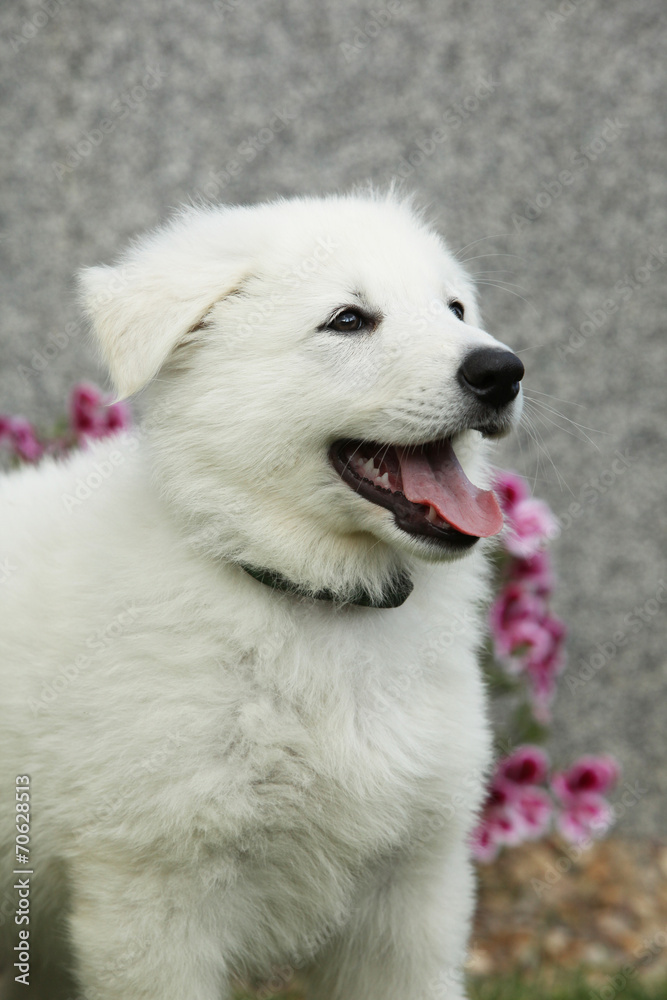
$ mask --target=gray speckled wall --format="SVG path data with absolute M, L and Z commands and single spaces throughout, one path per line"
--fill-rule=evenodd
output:
M 660 836 L 667 813 L 667 717 L 663 606 L 654 614 L 664 567 L 665 278 L 667 273 L 663 20 L 660 0 L 547 0 L 534 4 L 452 0 L 378 0 L 378 4 L 310 4 L 303 0 L 229 0 L 177 2 L 43 0 L 2 8 L 2 312 L 0 406 L 46 422 L 60 410 L 70 382 L 84 375 L 102 378 L 78 320 L 71 276 L 82 265 L 109 260 L 133 233 L 157 223 L 173 206 L 197 196 L 237 202 L 345 188 L 362 180 L 405 176 L 457 249 L 468 244 L 472 270 L 479 270 L 488 329 L 524 353 L 528 387 L 543 406 L 498 460 L 528 474 L 564 522 L 555 550 L 561 581 L 557 608 L 570 625 L 570 676 L 590 676 L 572 690 L 564 683 L 556 710 L 555 754 L 613 750 L 623 762 L 628 783 L 640 782 L 637 804 L 624 812 L 621 829 Z

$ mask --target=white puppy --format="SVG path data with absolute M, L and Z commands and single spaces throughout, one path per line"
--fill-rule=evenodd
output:
M 261 979 L 284 967 L 303 969 L 312 997 L 352 1000 L 458 1000 L 474 891 L 466 841 L 481 800 L 491 747 L 477 654 L 486 584 L 484 549 L 503 521 L 488 483 L 485 438 L 505 434 L 518 415 L 523 366 L 506 348 L 480 329 L 472 283 L 438 236 L 395 196 L 363 195 L 191 210 L 131 247 L 118 266 L 89 268 L 81 278 L 85 304 L 120 397 L 145 389 L 147 418 L 139 433 L 110 439 L 69 459 L 10 474 L 2 482 L 2 735 L 0 782 L 2 809 L 1 906 L 12 980 L 28 954 L 32 987 L 44 952 L 51 998 L 56 995 L 48 949 L 50 922 L 69 945 L 81 994 L 93 1000 L 220 1000 L 233 976 Z M 29 834 L 16 845 L 15 806 L 29 787 Z M 30 861 L 16 861 L 25 844 Z

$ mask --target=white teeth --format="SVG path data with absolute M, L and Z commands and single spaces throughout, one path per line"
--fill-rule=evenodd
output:
M 389 478 L 387 472 L 380 477 L 376 480 L 376 484 L 385 487 L 389 488 Z
M 374 466 L 373 459 L 369 459 L 362 467 L 364 474 L 371 478 L 375 475 L 377 471 Z
M 439 519 L 439 517 L 433 506 L 429 505 L 429 509 L 426 515 L 427 520 L 432 523 L 436 523 Z

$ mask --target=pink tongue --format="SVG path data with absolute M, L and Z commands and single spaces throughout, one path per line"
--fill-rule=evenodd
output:
M 485 537 L 497 534 L 503 527 L 503 516 L 493 491 L 480 490 L 467 478 L 453 450 L 451 442 L 446 441 L 423 448 L 417 452 L 410 452 L 406 449 L 397 448 L 404 494 L 413 503 L 430 504 L 448 524 L 464 534 Z

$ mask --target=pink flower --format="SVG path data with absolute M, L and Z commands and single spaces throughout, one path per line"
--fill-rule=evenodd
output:
M 79 383 L 72 389 L 70 397 L 70 421 L 72 428 L 77 435 L 94 437 L 101 436 L 99 432 L 102 428 L 99 413 L 102 401 L 102 394 L 95 386 L 84 383 Z
M 526 642 L 532 643 L 530 636 L 531 627 L 546 614 L 546 606 L 544 600 L 538 595 L 522 587 L 519 583 L 511 582 L 502 591 L 491 607 L 489 620 L 496 653 L 501 660 L 517 654 Z
M 519 501 L 526 499 L 530 496 L 530 491 L 525 480 L 516 474 L 508 471 L 499 470 L 494 477 L 493 488 L 497 495 L 499 503 L 504 514 L 511 516 L 513 509 Z
M 540 747 L 533 745 L 523 745 L 498 763 L 491 787 L 496 801 L 502 801 L 507 809 L 515 815 L 517 823 L 522 833 L 522 839 L 531 839 L 542 835 L 550 824 L 553 810 L 552 802 L 546 792 L 537 786 L 546 779 L 549 763 L 547 754 Z
M 514 473 L 499 470 L 494 477 L 494 488 L 506 521 L 506 531 L 504 537 L 504 545 L 509 553 L 522 559 L 527 559 L 542 549 L 546 543 L 558 534 L 558 525 L 553 513 L 544 501 L 531 497 L 528 485 L 524 479 Z
M 601 837 L 613 822 L 613 810 L 603 795 L 614 786 L 621 772 L 616 761 L 609 755 L 589 756 L 579 758 L 567 771 L 556 773 L 551 782 L 551 787 L 562 806 L 557 818 L 558 829 L 567 840 L 576 843 L 590 837 Z
M 507 530 L 504 539 L 504 545 L 511 554 L 520 558 L 528 558 L 543 548 L 548 541 L 557 536 L 558 524 L 548 505 L 544 501 L 529 497 L 516 502 L 506 515 Z
M 519 815 L 523 829 L 523 840 L 537 840 L 546 833 L 551 824 L 554 810 L 552 801 L 546 791 L 534 786 L 530 786 L 520 791 L 513 806 Z
M 123 402 L 111 403 L 111 396 L 104 395 L 96 386 L 86 383 L 79 383 L 73 388 L 70 398 L 70 422 L 75 435 L 80 438 L 101 438 L 129 427 L 131 422 L 129 407 Z
M 499 762 L 490 783 L 487 797 L 480 820 L 471 837 L 470 844 L 474 856 L 480 861 L 492 861 L 502 846 L 514 846 L 525 841 L 539 838 L 550 828 L 553 814 L 553 803 L 545 790 L 536 785 L 545 779 L 548 767 L 548 757 L 539 747 L 527 745 L 519 748 L 513 753 Z
M 549 717 L 549 705 L 555 691 L 556 680 L 565 665 L 564 650 L 565 627 L 559 619 L 549 613 L 544 596 L 526 588 L 519 581 L 507 584 L 493 605 L 490 612 L 490 623 L 495 653 L 508 672 L 513 674 L 524 673 L 529 683 L 531 700 L 538 720 L 546 723 Z
M 0 416 L 0 442 L 4 441 L 8 443 L 13 452 L 14 456 L 28 462 L 37 462 L 44 452 L 42 444 L 38 441 L 32 424 L 24 418 L 19 416 Z
M 511 754 L 500 761 L 496 769 L 496 778 L 519 786 L 540 784 L 545 780 L 548 769 L 548 756 L 540 747 L 532 745 L 522 745 Z
M 607 801 L 602 796 L 592 795 L 577 800 L 558 812 L 556 819 L 556 825 L 558 830 L 565 839 L 572 843 L 579 843 L 591 837 L 596 838 L 602 837 L 613 823 L 613 810 Z
M 131 426 L 131 412 L 127 403 L 120 401 L 115 403 L 106 404 L 107 430 L 109 434 L 118 432 L 126 429 Z
M 515 582 L 541 596 L 546 597 L 553 593 L 554 579 L 549 555 L 545 549 L 541 549 L 527 558 L 515 558 L 511 560 L 506 574 L 511 582 Z
M 526 839 L 524 822 L 520 813 L 514 806 L 507 791 L 500 784 L 492 782 L 487 800 L 483 808 L 482 815 L 470 838 L 470 843 L 474 856 L 483 861 L 492 860 L 502 846 L 516 846 Z
M 567 802 L 584 795 L 592 793 L 605 794 L 614 786 L 618 779 L 620 772 L 619 766 L 615 759 L 609 755 L 588 755 L 582 757 L 577 761 L 566 771 L 557 773 L 552 780 L 551 787 L 563 802 Z
M 547 613 L 539 623 L 540 633 L 539 642 L 531 649 L 526 658 L 526 670 L 530 687 L 530 694 L 534 713 L 539 722 L 546 723 L 550 718 L 549 707 L 555 693 L 557 679 L 565 665 L 564 643 L 566 631 L 563 621 Z
M 497 857 L 502 845 L 495 835 L 494 831 L 488 823 L 480 822 L 469 837 L 469 845 L 473 858 L 482 863 L 489 863 Z

